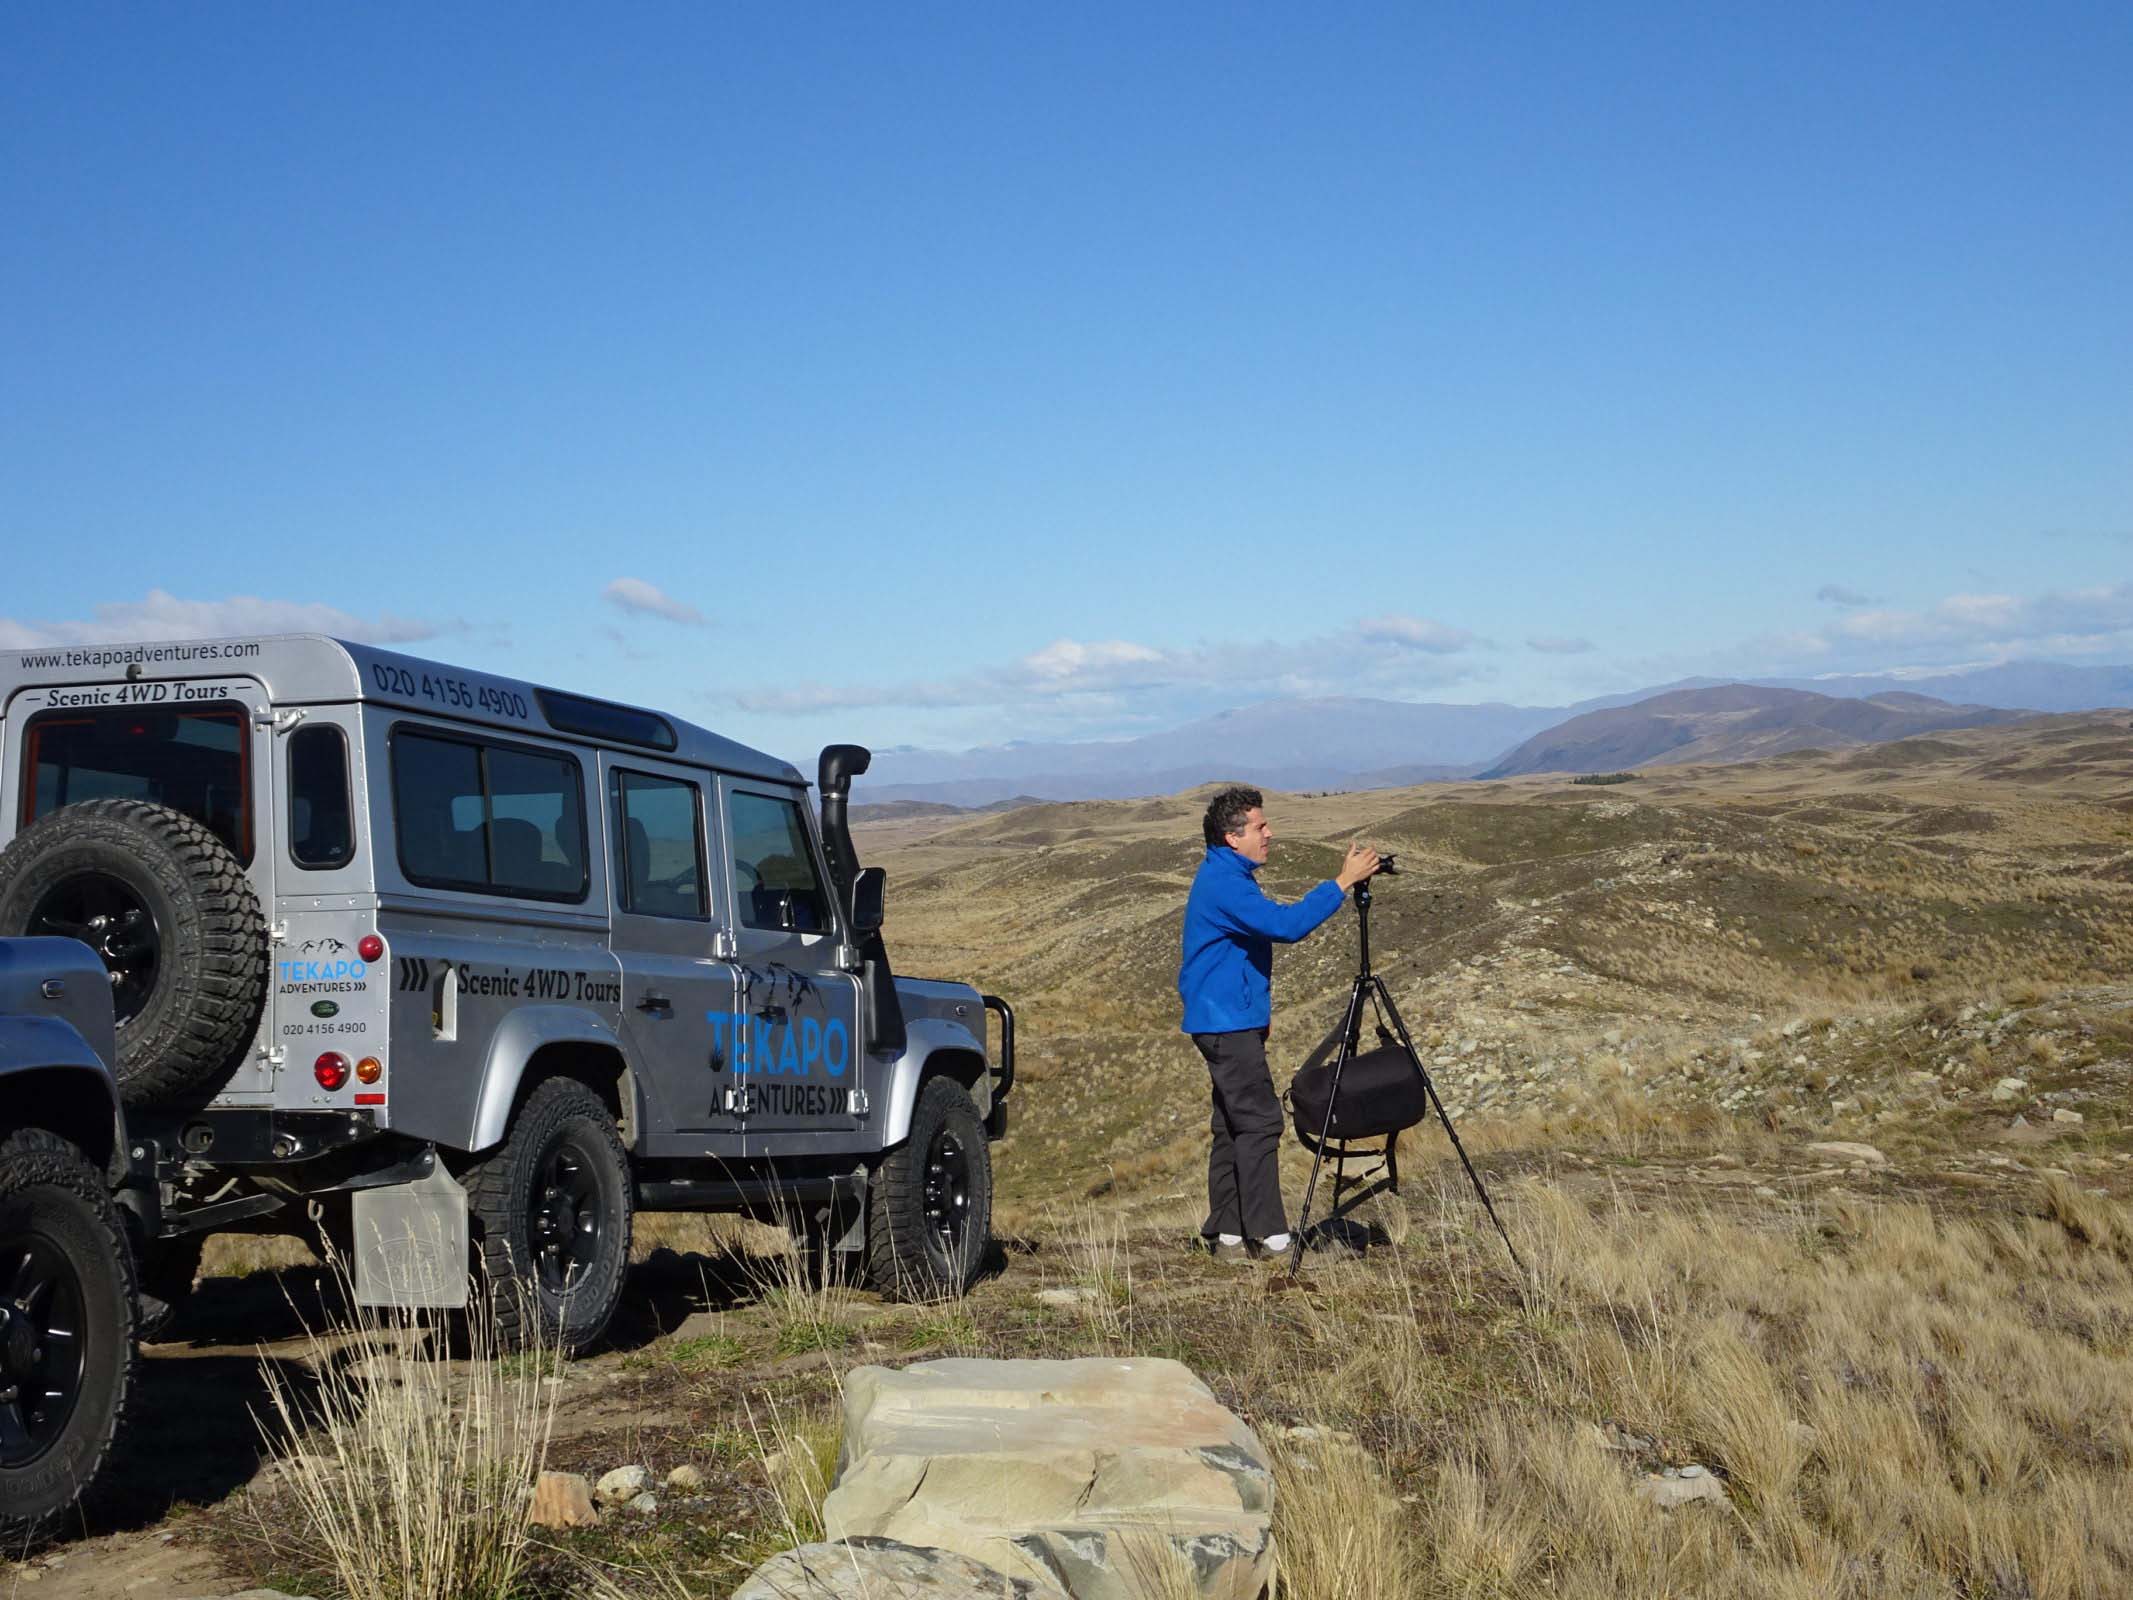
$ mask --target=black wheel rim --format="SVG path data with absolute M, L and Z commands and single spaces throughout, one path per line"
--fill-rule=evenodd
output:
M 84 1296 L 78 1275 L 63 1248 L 42 1235 L 29 1232 L 0 1241 L 0 1466 L 13 1470 L 37 1461 L 61 1437 L 80 1399 L 84 1366 Z
M 949 1263 L 959 1260 L 968 1227 L 971 1170 L 968 1150 L 954 1132 L 945 1128 L 936 1133 L 928 1150 L 923 1189 L 924 1211 L 929 1238 Z
M 542 1290 L 558 1299 L 566 1296 L 597 1263 L 603 1243 L 603 1212 L 597 1171 L 589 1154 L 567 1138 L 555 1145 L 543 1160 L 535 1191 L 530 1224 L 535 1268 Z
M 161 932 L 152 911 L 140 894 L 122 879 L 103 872 L 82 872 L 69 876 L 46 892 L 34 905 L 25 930 L 27 934 L 73 938 L 89 945 L 102 959 L 110 974 L 115 1020 L 122 1027 L 144 1010 L 154 990 L 160 961 Z

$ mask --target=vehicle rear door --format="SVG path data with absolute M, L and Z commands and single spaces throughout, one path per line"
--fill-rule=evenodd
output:
M 6 707 L 9 728 L 21 730 L 1 793 L 19 827 L 69 803 L 104 798 L 134 799 L 167 806 L 208 827 L 239 861 L 263 911 L 275 906 L 276 811 L 272 786 L 273 707 L 263 684 L 247 675 L 177 680 L 141 679 L 87 686 L 34 686 L 17 693 Z M 270 1034 L 272 1003 L 264 1007 L 255 1040 L 223 1081 L 216 1097 L 226 1103 L 261 1103 L 271 1097 L 282 1052 Z M 269 993 L 275 992 L 285 949 L 269 945 Z M 122 947 L 138 958 L 144 942 L 125 937 Z M 199 961 L 195 951 L 172 951 L 171 960 Z M 117 990 L 122 1022 L 126 1015 L 124 989 Z
M 722 776 L 719 783 L 741 995 L 735 1032 L 735 1074 L 748 1093 L 746 1152 L 751 1156 L 795 1155 L 854 1147 L 867 1105 L 861 1071 L 864 1053 L 858 978 L 838 965 L 841 916 L 802 804 L 802 792 L 787 785 Z
M 624 1027 L 644 1094 L 647 1126 L 639 1131 L 640 1155 L 739 1157 L 742 1100 L 733 1071 L 737 968 L 716 951 L 729 914 L 717 863 L 716 793 L 709 773 L 607 753 L 601 761 L 614 890 L 611 945 L 622 969 Z

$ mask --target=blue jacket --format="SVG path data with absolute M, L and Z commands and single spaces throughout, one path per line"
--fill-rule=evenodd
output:
M 1323 881 L 1300 901 L 1286 906 L 1269 898 L 1255 881 L 1258 866 L 1226 845 L 1210 847 L 1190 889 L 1183 927 L 1182 957 L 1177 986 L 1184 1005 L 1182 1030 L 1188 1034 L 1228 1032 L 1268 1027 L 1270 1020 L 1270 975 L 1273 943 L 1300 941 L 1338 911 L 1345 895 L 1335 880 Z

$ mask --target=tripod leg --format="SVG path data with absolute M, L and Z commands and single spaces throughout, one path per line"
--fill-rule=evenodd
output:
M 1483 1181 L 1473 1166 L 1429 1074 L 1422 1064 L 1402 1019 L 1382 979 L 1373 976 L 1369 981 L 1375 986 L 1376 996 L 1390 1017 L 1401 1044 L 1422 1074 L 1426 1095 L 1441 1122 L 1469 1180 L 1505 1244 L 1513 1262 L 1523 1274 L 1526 1269 L 1494 1207 Z
M 1366 980 L 1359 976 L 1352 990 L 1342 1028 L 1340 1048 L 1333 1062 L 1326 1113 L 1317 1139 L 1312 1168 L 1299 1217 L 1292 1230 L 1288 1272 L 1293 1277 L 1299 1268 L 1309 1216 L 1330 1133 L 1342 1070 L 1353 1054 L 1360 1023 Z

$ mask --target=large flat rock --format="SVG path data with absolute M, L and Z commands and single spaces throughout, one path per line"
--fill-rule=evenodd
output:
M 1125 1600 L 1167 1590 L 1169 1567 L 1209 1600 L 1255 1600 L 1272 1574 L 1272 1475 L 1260 1440 L 1183 1365 L 1163 1359 L 1017 1360 L 945 1359 L 896 1370 L 863 1366 L 847 1376 L 842 1470 L 822 1509 L 828 1539 L 874 1537 L 954 1551 L 1015 1577 L 1057 1585 L 1079 1600 Z
M 916 1548 L 889 1540 L 863 1539 L 849 1542 L 816 1543 L 783 1552 L 762 1564 L 734 1593 L 730 1600 L 905 1600 L 1062 1600 L 1062 1591 L 1053 1584 L 1014 1579 L 959 1554 L 935 1548 Z

